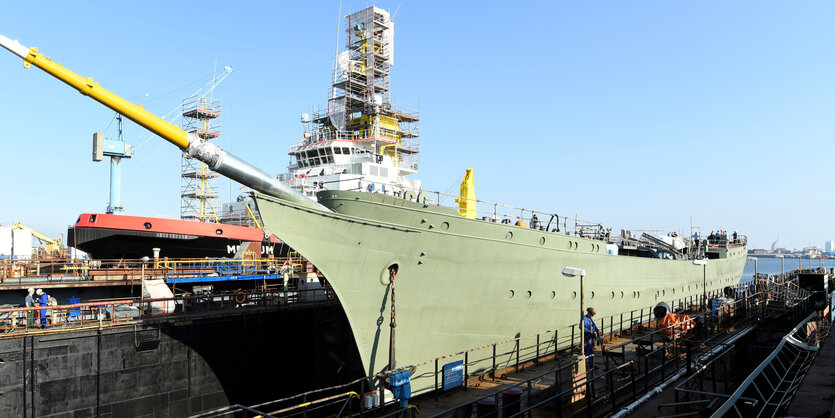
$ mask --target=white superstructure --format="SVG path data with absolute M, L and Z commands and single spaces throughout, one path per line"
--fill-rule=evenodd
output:
M 287 173 L 278 178 L 311 198 L 320 190 L 355 190 L 399 195 L 407 190 L 420 190 L 420 180 L 408 180 L 407 176 L 417 172 L 419 147 L 419 114 L 409 108 L 397 107 L 390 99 L 390 69 L 393 63 L 393 23 L 388 12 L 375 6 L 346 16 L 346 49 L 335 58 L 333 80 L 327 107 L 315 110 L 312 116 L 303 114 L 301 120 L 305 127 L 303 138 L 290 151 L 291 160 Z

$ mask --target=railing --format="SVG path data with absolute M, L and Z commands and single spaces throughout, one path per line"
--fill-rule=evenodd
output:
M 411 380 L 413 388 L 422 388 L 413 391 L 413 396 L 432 393 L 439 394 L 441 389 L 442 367 L 444 361 L 463 360 L 464 374 L 464 391 L 468 390 L 469 380 L 496 380 L 503 372 L 518 371 L 526 367 L 555 358 L 560 354 L 570 354 L 575 351 L 579 352 L 580 334 L 578 326 L 570 325 L 561 328 L 505 340 L 445 355 L 401 368 L 414 370 Z M 336 386 L 303 393 L 290 397 L 252 406 L 261 411 L 271 411 L 289 416 L 307 414 L 341 405 L 355 391 L 361 393 L 381 389 L 388 374 L 380 373 Z M 620 332 L 630 332 L 650 324 L 654 318 L 651 306 L 626 312 L 599 318 L 599 328 L 605 338 Z M 680 306 L 695 307 L 701 295 L 677 299 Z M 711 296 L 718 296 L 720 292 L 711 292 Z
M 157 269 L 162 270 L 163 274 L 166 278 L 173 278 L 193 276 L 205 276 L 213 275 L 226 276 L 279 274 L 282 266 L 289 260 L 285 259 L 230 259 L 226 260 L 214 259 L 197 259 L 195 260 L 162 260 L 157 265 Z
M 600 399 L 588 400 L 590 406 L 611 401 L 613 410 L 620 405 L 612 393 L 626 389 L 613 385 L 611 371 L 629 369 L 630 391 L 644 393 L 653 385 L 652 379 L 664 380 L 688 364 L 683 357 L 688 349 L 681 338 L 669 338 L 668 335 L 678 336 L 687 333 L 696 338 L 718 334 L 719 329 L 727 329 L 744 319 L 762 317 L 769 292 L 775 290 L 776 283 L 757 287 L 752 282 L 731 286 L 729 291 L 717 290 L 708 293 L 709 298 L 731 295 L 736 302 L 705 312 L 693 314 L 691 322 L 675 324 L 665 328 L 640 333 L 646 349 L 634 360 L 626 360 L 626 347 L 637 344 L 637 339 L 602 349 L 604 368 L 607 372 L 592 379 L 591 388 L 598 384 L 607 395 Z M 401 368 L 412 370 L 413 395 L 440 393 L 443 363 L 448 361 L 463 360 L 463 390 L 467 391 L 471 380 L 495 380 L 501 373 L 514 371 L 579 351 L 580 335 L 578 326 L 568 326 L 561 328 L 506 340 L 442 356 Z M 305 415 L 324 411 L 363 412 L 351 401 L 352 394 L 384 389 L 387 373 L 380 373 L 340 385 L 309 392 L 252 406 L 260 411 L 273 411 L 284 416 Z M 600 329 L 605 337 L 628 334 L 649 326 L 654 319 L 652 306 L 627 312 L 600 318 Z M 700 308 L 703 295 L 695 295 L 673 301 L 686 310 Z M 545 373 L 558 373 L 557 383 L 577 361 L 575 360 Z M 578 387 L 574 386 L 555 395 L 560 399 L 571 394 Z M 690 331 L 693 322 L 697 322 L 697 326 Z M 619 365 L 616 359 L 624 359 Z
M 290 264 L 298 268 L 299 263 L 304 263 L 303 259 L 294 260 L 287 257 L 278 257 L 267 259 L 160 259 L 156 264 L 152 261 L 146 262 L 137 259 L 115 260 L 11 260 L 5 263 L 0 263 L 0 284 L 9 285 L 35 285 L 39 283 L 69 283 L 83 281 L 122 281 L 137 282 L 142 278 L 164 278 L 168 279 L 215 275 L 217 276 L 271 274 L 282 273 L 282 266 Z
M 108 327 L 129 325 L 148 320 L 173 318 L 198 314 L 203 315 L 225 314 L 244 309 L 269 308 L 277 308 L 290 305 L 336 303 L 336 296 L 328 286 L 319 289 L 265 290 L 240 290 L 233 292 L 224 292 L 152 299 L 125 298 L 116 300 L 105 300 L 57 306 L 25 307 L 0 309 L 0 338 L 11 337 L 36 333 L 72 332 L 93 327 Z
M 758 366 L 740 383 L 734 372 L 736 365 L 735 344 L 721 346 L 721 352 L 708 362 L 703 364 L 675 388 L 675 402 L 658 406 L 659 415 L 663 415 L 664 410 L 672 410 L 673 416 L 753 416 L 776 416 L 791 400 L 801 381 L 803 376 L 810 366 L 818 349 L 817 345 L 820 329 L 829 330 L 828 318 L 819 316 L 817 312 L 806 317 L 782 338 L 780 342 Z M 814 326 L 806 325 L 812 322 Z
M 612 242 L 620 241 L 623 237 L 611 234 L 611 228 L 605 228 L 602 224 L 578 218 L 571 218 L 550 212 L 545 212 L 492 202 L 475 199 L 476 207 L 476 217 L 484 221 L 508 224 L 549 232 L 566 234 Z M 461 198 L 460 195 L 434 191 L 416 190 L 409 192 L 402 192 L 398 190 L 403 185 L 376 181 L 373 183 L 393 187 L 394 191 L 384 190 L 376 190 L 372 193 L 387 194 L 424 204 L 458 210 L 458 205 L 451 203 Z M 730 245 L 747 245 L 747 237 L 739 234 L 737 240 L 725 240 L 721 242 L 712 242 L 713 246 L 726 248 Z M 695 242 L 689 237 L 683 237 L 688 246 L 695 249 L 699 247 L 700 242 L 707 244 L 707 239 Z M 634 230 L 635 233 L 648 231 L 657 236 L 665 235 L 668 231 L 654 230 Z M 354 182 L 358 179 L 354 178 L 345 181 Z M 639 237 L 633 240 L 640 241 Z M 339 181 L 329 183 L 339 183 Z
M 777 347 L 736 389 L 728 398 L 715 412 L 714 416 L 751 416 L 776 415 L 792 398 L 806 372 L 810 366 L 818 350 L 815 337 L 807 333 L 807 323 L 829 320 L 816 317 L 819 313 L 815 312 L 808 316 L 782 339 Z

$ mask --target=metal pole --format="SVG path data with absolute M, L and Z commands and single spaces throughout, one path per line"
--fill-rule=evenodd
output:
M 781 257 L 781 276 L 780 280 L 782 281 L 784 278 L 785 273 L 784 272 L 784 264 L 785 256 Z
M 703 267 L 703 294 L 702 307 L 702 311 L 705 311 L 707 306 L 707 301 L 706 280 L 706 264 L 704 264 Z
M 389 371 L 393 371 L 396 367 L 395 354 L 395 342 L 396 322 L 395 299 L 395 282 L 397 271 L 393 265 L 390 269 L 391 295 L 391 309 L 390 332 L 389 361 Z
M 585 361 L 585 353 L 584 351 L 585 339 L 584 322 L 585 324 L 584 313 L 584 275 L 580 275 L 580 309 L 581 313 L 580 334 L 580 357 L 581 361 Z

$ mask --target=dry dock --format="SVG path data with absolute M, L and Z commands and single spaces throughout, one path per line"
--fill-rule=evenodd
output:
M 658 328 L 648 310 L 629 312 L 598 319 L 606 338 L 595 347 L 588 373 L 578 373 L 579 361 L 576 348 L 579 336 L 570 329 L 548 331 L 434 359 L 436 373 L 410 377 L 435 381 L 434 389 L 412 394 L 405 409 L 390 401 L 383 407 L 374 405 L 372 393 L 391 387 L 389 375 L 370 376 L 351 385 L 341 385 L 249 406 L 233 405 L 216 409 L 202 416 L 240 416 L 250 414 L 269 416 L 424 416 L 466 417 L 565 416 L 709 416 L 713 415 L 748 416 L 752 413 L 785 410 L 807 367 L 803 361 L 790 364 L 790 368 L 781 371 L 780 363 L 796 349 L 795 342 L 806 349 L 802 358 L 811 362 L 816 341 L 830 325 L 819 299 L 829 297 L 814 289 L 800 287 L 798 275 L 789 275 L 779 280 L 763 280 L 741 284 L 730 290 L 733 302 L 705 310 L 699 300 L 684 300 L 679 303 L 693 319 L 694 326 L 676 325 Z M 463 358 L 461 384 L 446 385 L 452 381 L 444 370 L 457 358 Z M 760 398 L 754 393 L 773 383 L 781 395 L 767 394 Z M 819 271 L 813 280 L 830 281 L 829 275 Z M 492 350 L 492 356 L 483 357 L 476 353 Z M 776 377 L 762 370 L 780 370 Z M 384 390 L 387 401 L 393 396 Z M 722 295 L 707 295 L 711 300 Z

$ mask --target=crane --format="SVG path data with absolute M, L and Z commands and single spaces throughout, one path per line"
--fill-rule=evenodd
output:
M 32 235 L 42 243 L 41 248 L 51 254 L 55 252 L 60 252 L 64 251 L 63 238 L 51 238 L 42 233 L 24 225 L 19 222 L 15 222 L 10 228 L 12 229 L 25 230 L 29 231 Z
M 102 133 L 94 133 L 93 146 L 93 162 L 101 162 L 104 156 L 110 157 L 110 197 L 106 212 L 110 214 L 124 212 L 121 203 L 121 160 L 131 158 L 137 146 L 126 144 L 124 138 L 124 122 L 122 114 L 116 112 L 117 128 L 118 134 L 117 139 L 106 139 Z M 231 66 L 226 66 L 223 73 L 213 78 L 198 89 L 191 97 L 197 96 L 202 97 L 213 91 L 233 70 Z M 172 122 L 176 120 L 181 116 L 181 107 L 177 106 L 162 118 Z M 149 135 L 139 146 L 143 145 L 154 135 Z

